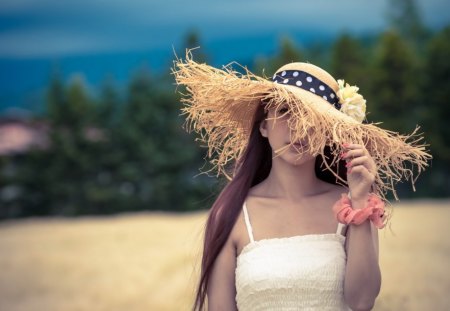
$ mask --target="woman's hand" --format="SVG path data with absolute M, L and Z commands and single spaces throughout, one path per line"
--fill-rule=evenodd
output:
M 377 175 L 377 168 L 375 162 L 367 150 L 363 145 L 347 143 L 343 145 L 345 151 L 341 156 L 341 158 L 346 160 L 347 172 L 347 181 L 351 195 L 351 200 L 366 200 Z

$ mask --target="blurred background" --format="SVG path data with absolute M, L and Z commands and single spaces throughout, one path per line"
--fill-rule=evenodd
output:
M 396 184 L 401 203 L 395 203 L 392 231 L 380 236 L 380 257 L 383 273 L 383 288 L 376 305 L 375 310 L 449 310 L 450 299 L 446 293 L 450 290 L 450 242 L 445 239 L 450 229 L 450 126 L 450 1 L 444 0 L 244 1 L 220 1 L 66 0 L 2 0 L 0 6 L 0 272 L 0 310 L 188 310 L 195 287 L 203 226 L 207 211 L 226 181 L 200 173 L 199 168 L 208 166 L 204 159 L 206 149 L 195 142 L 196 135 L 184 132 L 180 100 L 170 71 L 175 55 L 184 57 L 186 48 L 200 47 L 193 52 L 195 60 L 220 67 L 235 61 L 259 75 L 271 76 L 278 67 L 292 61 L 307 61 L 325 68 L 336 77 L 357 85 L 367 101 L 368 120 L 400 133 L 411 133 L 418 124 L 433 158 L 427 171 L 419 175 L 414 192 L 410 182 Z

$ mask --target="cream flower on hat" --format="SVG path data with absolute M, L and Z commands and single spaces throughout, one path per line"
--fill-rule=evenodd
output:
M 341 105 L 340 111 L 358 121 L 358 122 L 362 122 L 364 120 L 366 111 L 366 101 L 363 96 L 358 93 L 359 88 L 355 86 L 351 86 L 347 83 L 346 85 L 343 79 L 338 80 L 339 89 L 337 93 L 339 98 L 339 102 Z

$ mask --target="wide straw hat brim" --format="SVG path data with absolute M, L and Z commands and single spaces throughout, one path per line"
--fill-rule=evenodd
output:
M 404 135 L 381 128 L 377 123 L 366 124 L 359 122 L 338 110 L 322 98 L 310 92 L 294 86 L 278 84 L 253 74 L 244 68 L 244 73 L 235 71 L 230 65 L 220 69 L 193 61 L 191 54 L 188 52 L 185 60 L 176 59 L 172 70 L 177 84 L 185 86 L 187 93 L 181 95 L 184 106 L 181 110 L 186 119 L 184 126 L 188 131 L 196 131 L 200 136 L 199 140 L 207 145 L 207 156 L 213 167 L 205 173 L 216 171 L 217 175 L 224 174 L 229 179 L 233 178 L 233 172 L 226 171 L 229 164 L 239 160 L 247 145 L 258 105 L 265 103 L 267 109 L 273 108 L 278 110 L 281 106 L 287 106 L 290 113 L 289 126 L 292 131 L 291 143 L 307 138 L 306 151 L 314 155 L 321 155 L 324 159 L 324 169 L 328 169 L 344 184 L 346 183 L 330 167 L 338 160 L 338 156 L 342 151 L 342 143 L 348 142 L 364 145 L 377 164 L 378 172 L 375 183 L 380 195 L 384 196 L 390 190 L 398 200 L 394 185 L 403 179 L 410 180 L 414 190 L 414 183 L 418 175 L 428 166 L 427 162 L 431 157 L 424 148 L 429 145 L 419 143 L 424 138 L 418 134 L 419 126 L 410 134 Z M 331 147 L 333 159 L 330 165 L 326 164 L 324 150 L 327 145 Z

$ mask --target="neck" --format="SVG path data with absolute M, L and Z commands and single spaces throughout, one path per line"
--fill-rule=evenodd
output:
M 282 197 L 290 201 L 297 201 L 306 197 L 314 195 L 321 191 L 323 188 L 323 181 L 317 178 L 315 171 L 315 158 L 309 158 L 302 163 L 295 165 L 287 162 L 280 158 L 274 158 L 272 162 L 272 168 L 269 175 L 266 180 L 267 190 L 267 195 L 275 197 Z

